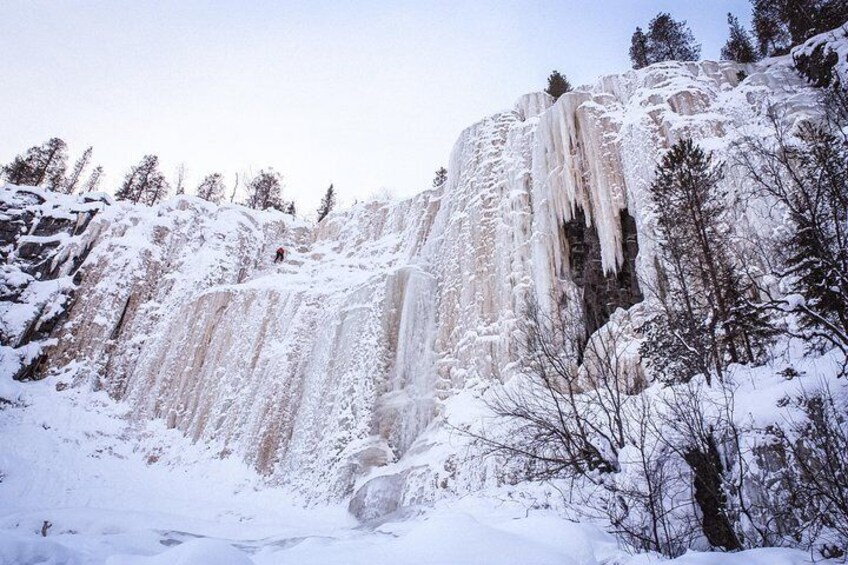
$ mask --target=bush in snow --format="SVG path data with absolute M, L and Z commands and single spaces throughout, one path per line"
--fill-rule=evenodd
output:
M 432 182 L 432 188 L 437 189 L 443 187 L 447 181 L 447 171 L 444 167 L 440 167 L 436 172 L 434 178 Z

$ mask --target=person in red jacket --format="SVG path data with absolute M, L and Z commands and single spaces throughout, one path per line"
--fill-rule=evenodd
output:
M 283 247 L 279 247 L 276 251 L 276 255 L 274 261 L 274 263 L 283 262 L 285 259 L 286 251 Z

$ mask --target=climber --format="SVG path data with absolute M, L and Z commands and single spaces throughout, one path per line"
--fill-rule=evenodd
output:
M 283 247 L 279 247 L 276 251 L 276 255 L 273 263 L 282 262 L 285 260 L 286 251 Z

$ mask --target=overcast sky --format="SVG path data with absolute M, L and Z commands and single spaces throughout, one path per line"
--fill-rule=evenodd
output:
M 235 173 L 273 167 L 285 177 L 286 198 L 295 198 L 301 211 L 312 210 L 331 181 L 346 203 L 386 188 L 401 198 L 429 188 L 435 169 L 445 164 L 459 131 L 488 114 L 510 107 L 521 94 L 544 88 L 550 70 L 559 69 L 575 84 L 591 83 L 598 75 L 627 71 L 630 34 L 661 10 L 688 21 L 707 58 L 717 58 L 727 35 L 726 12 L 733 11 L 747 26 L 751 13 L 748 0 L 684 0 L 390 1 L 144 1 L 0 0 L 4 23 L 0 38 L 0 163 L 8 162 L 15 154 L 54 135 L 68 141 L 72 160 L 89 145 L 94 145 L 94 161 L 107 169 L 103 188 L 113 192 L 128 168 L 146 153 L 159 154 L 167 177 L 172 178 L 179 163 L 184 162 L 192 188 L 205 173 L 219 171 L 232 180 Z

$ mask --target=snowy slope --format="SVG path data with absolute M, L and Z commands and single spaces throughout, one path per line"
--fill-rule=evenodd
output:
M 565 520 L 545 505 L 550 493 L 538 489 L 516 494 L 507 489 L 491 489 L 478 496 L 439 502 L 432 508 L 414 507 L 381 520 L 358 524 L 341 505 L 302 507 L 302 502 L 287 489 L 269 487 L 252 469 L 232 458 L 221 458 L 218 445 L 193 444 L 176 430 L 167 430 L 161 421 L 139 422 L 125 417 L 131 407 L 116 403 L 105 394 L 74 386 L 57 392 L 56 384 L 69 382 L 56 376 L 36 383 L 8 383 L 0 388 L 0 395 L 15 400 L 18 406 L 0 408 L 0 432 L 3 438 L 0 467 L 5 473 L 0 482 L 0 565 L 236 565 L 309 564 L 511 565 L 517 563 L 544 565 L 644 564 L 657 562 L 655 556 L 629 555 L 597 527 Z M 807 553 L 782 549 L 765 549 L 732 554 L 691 554 L 669 562 L 681 565 L 798 565 L 809 562 Z

